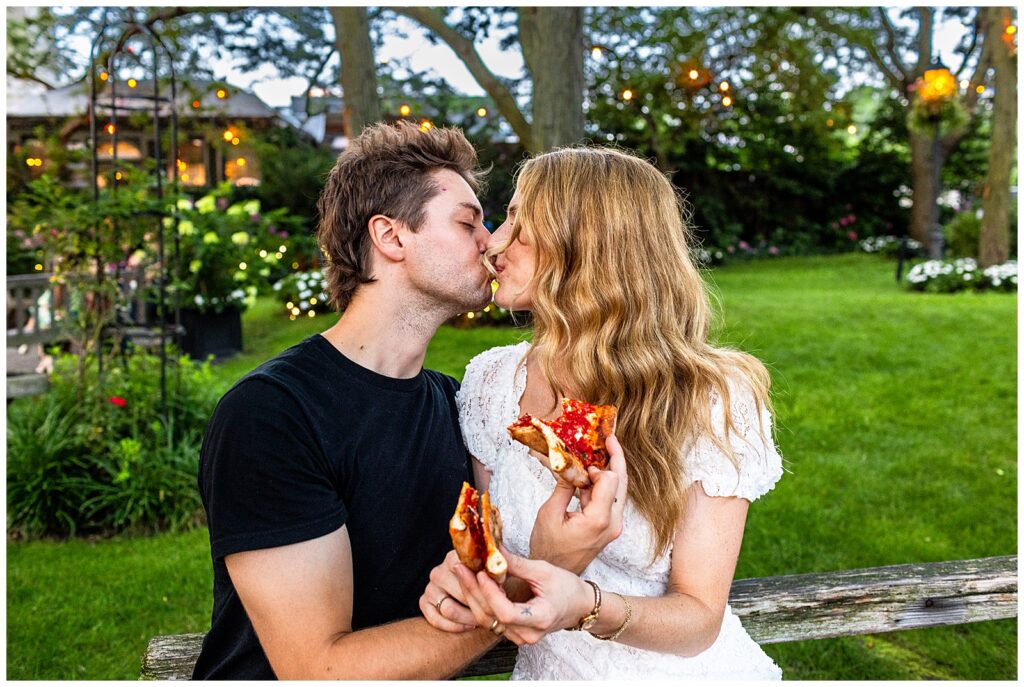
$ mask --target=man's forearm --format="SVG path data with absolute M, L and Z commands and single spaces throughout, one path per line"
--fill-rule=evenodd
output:
M 431 626 L 422 618 L 413 618 L 342 635 L 333 641 L 323 653 L 319 665 L 311 666 L 307 674 L 296 676 L 277 675 L 281 679 L 292 677 L 304 679 L 410 679 L 431 680 L 444 679 L 454 675 L 497 643 L 498 638 L 483 628 L 456 634 L 444 632 Z

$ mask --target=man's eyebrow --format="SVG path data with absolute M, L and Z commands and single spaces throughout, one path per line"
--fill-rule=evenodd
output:
M 461 202 L 457 205 L 459 209 L 463 209 L 470 210 L 473 214 L 475 220 L 477 216 L 482 216 L 482 210 L 480 206 L 469 202 Z

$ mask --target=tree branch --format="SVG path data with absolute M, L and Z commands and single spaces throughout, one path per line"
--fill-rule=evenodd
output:
M 931 63 L 933 38 L 934 9 L 927 7 L 917 7 L 919 18 L 918 49 L 918 56 L 917 75 L 922 74 L 925 68 Z
M 877 7 L 876 10 L 886 34 L 886 51 L 896 68 L 896 70 L 902 81 L 906 82 L 910 80 L 909 68 L 903 63 L 899 55 L 896 43 L 896 36 L 895 29 L 890 20 L 883 7 Z
M 532 131 L 530 124 L 519 108 L 514 97 L 483 62 L 475 48 L 473 41 L 464 36 L 446 23 L 440 10 L 435 7 L 393 7 L 387 8 L 396 13 L 412 19 L 434 33 L 451 48 L 465 65 L 479 85 L 485 90 L 495 103 L 499 111 L 506 119 L 526 149 L 531 149 Z

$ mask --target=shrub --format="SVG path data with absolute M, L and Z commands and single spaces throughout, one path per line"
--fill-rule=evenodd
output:
M 976 212 L 972 210 L 959 213 L 948 223 L 944 226 L 943 230 L 945 237 L 947 251 L 954 257 L 977 257 L 979 248 L 981 223 L 981 219 L 977 216 Z
M 312 316 L 318 313 L 324 313 L 332 311 L 326 291 L 326 279 L 322 270 L 313 270 L 306 272 L 294 272 L 288 275 L 273 285 L 277 300 L 282 303 L 286 312 L 293 321 L 300 316 Z
M 931 260 L 914 266 L 907 275 L 908 287 L 913 290 L 940 293 L 951 293 L 970 289 L 977 290 L 994 290 L 1010 292 L 1017 291 L 1017 261 L 1010 261 L 1004 264 L 987 268 L 979 273 L 976 261 L 971 258 L 960 258 L 952 261 Z
M 888 257 L 897 257 L 900 249 L 901 238 L 890 235 L 885 235 L 881 236 L 874 236 L 861 240 L 859 243 L 861 250 L 867 253 L 879 254 Z M 914 239 L 906 238 L 906 250 L 905 257 L 918 256 L 922 248 L 922 244 Z
M 14 536 L 31 537 L 124 531 L 137 532 L 185 528 L 202 522 L 202 507 L 196 484 L 199 450 L 204 429 L 219 395 L 209 362 L 195 363 L 185 357 L 171 361 L 167 376 L 167 422 L 162 418 L 160 398 L 160 360 L 156 355 L 132 349 L 123 356 L 105 359 L 102 385 L 92 357 L 80 369 L 78 356 L 63 355 L 56 360 L 49 391 L 39 397 L 18 400 L 8 408 L 8 532 Z

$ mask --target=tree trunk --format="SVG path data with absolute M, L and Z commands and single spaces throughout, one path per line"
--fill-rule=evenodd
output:
M 940 190 L 937 184 L 936 164 L 941 170 L 942 156 L 940 149 L 938 161 L 935 157 L 936 148 L 932 136 L 915 133 L 910 133 L 911 151 L 911 164 L 913 191 L 913 204 L 911 211 L 910 236 L 930 249 L 932 243 L 929 235 L 938 223 L 938 212 L 937 201 Z
M 1012 10 L 1007 7 L 983 7 L 981 11 L 985 41 L 993 43 L 992 59 L 995 75 L 992 131 L 987 173 L 982 192 L 983 214 L 980 233 L 979 260 L 981 268 L 1004 263 L 1009 259 L 1010 178 L 1015 157 L 1017 113 L 1017 93 L 1016 58 L 1011 53 L 1005 29 L 1012 21 Z
M 372 45 L 370 41 L 368 15 L 365 7 L 330 7 L 336 35 L 335 44 L 341 59 L 341 84 L 343 91 L 343 117 L 345 134 L 350 141 L 360 134 L 364 127 L 381 119 L 380 99 L 377 90 L 377 77 Z
M 533 138 L 530 152 L 539 153 L 556 147 L 582 142 L 584 133 L 583 95 L 584 87 L 583 67 L 584 63 L 583 7 L 521 7 L 519 11 L 519 24 L 520 40 L 525 62 L 531 74 L 533 86 L 532 105 L 533 116 L 532 125 Z

